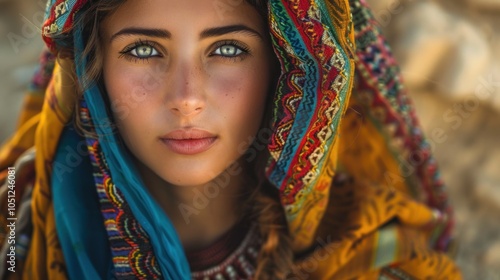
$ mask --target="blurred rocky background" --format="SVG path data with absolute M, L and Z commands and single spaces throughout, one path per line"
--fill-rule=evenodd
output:
M 464 274 L 465 279 L 500 280 L 500 50 L 500 0 L 368 0 L 378 23 L 384 32 L 400 64 L 408 88 L 413 99 L 422 125 L 432 146 L 456 212 L 456 235 L 459 246 L 456 259 Z M 0 0 L 0 141 L 4 141 L 14 130 L 24 91 L 35 69 L 39 53 L 43 46 L 40 35 L 45 0 Z
M 500 0 L 369 0 L 374 15 L 385 34 L 401 67 L 406 84 L 413 99 L 419 118 L 441 168 L 443 179 L 447 183 L 451 202 L 454 206 L 456 217 L 456 235 L 459 247 L 456 259 L 464 274 L 464 279 L 500 279 Z
M 45 5 L 45 0 L 0 0 L 0 142 L 2 142 L 12 133 L 16 126 L 16 121 L 23 99 L 23 95 L 34 72 L 37 65 L 39 56 L 44 44 L 41 38 L 41 27 L 43 20 Z

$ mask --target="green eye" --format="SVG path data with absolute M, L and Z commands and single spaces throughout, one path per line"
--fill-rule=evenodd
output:
M 141 58 L 147 58 L 157 56 L 159 55 L 158 51 L 153 47 L 150 45 L 149 45 L 143 44 L 145 45 L 140 45 L 134 48 L 130 51 L 130 54 L 136 57 Z
M 214 54 L 223 56 L 228 57 L 238 56 L 239 55 L 243 53 L 243 50 L 238 47 L 234 45 L 228 44 L 218 47 L 215 51 Z

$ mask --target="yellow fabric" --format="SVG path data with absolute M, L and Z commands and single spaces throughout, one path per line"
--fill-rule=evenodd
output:
M 392 267 L 412 279 L 461 279 L 460 272 L 451 259 L 444 254 L 433 251 L 428 247 L 427 240 L 428 229 L 434 220 L 433 212 L 424 205 L 416 202 L 401 192 L 380 186 L 350 183 L 332 188 L 331 201 L 325 216 L 319 228 L 314 251 L 298 262 L 294 279 L 378 279 L 386 264 L 381 267 L 376 265 L 377 258 L 376 253 L 380 235 L 388 233 L 398 241 L 394 251 L 394 258 L 387 261 L 396 262 Z
M 54 156 L 60 135 L 64 126 L 70 119 L 76 96 L 74 85 L 74 79 L 68 74 L 72 68 L 71 63 L 63 62 L 63 66 L 56 64 L 52 81 L 47 89 L 45 101 L 41 114 L 40 121 L 36 132 L 35 145 L 37 155 L 35 163 L 37 174 L 37 178 L 32 199 L 32 207 L 34 231 L 26 264 L 24 279 L 43 279 L 47 277 L 51 279 L 65 279 L 64 263 L 63 255 L 58 243 L 51 197 L 50 181 L 52 170 L 50 164 Z
M 373 122 L 365 120 L 353 110 L 348 111 L 343 120 L 340 129 L 340 151 L 339 160 L 343 167 L 352 175 L 357 178 L 387 186 L 403 193 L 410 194 L 409 189 L 405 182 L 405 178 L 401 176 L 400 166 L 386 144 L 387 142 L 374 126 Z M 360 108 L 359 104 L 356 99 L 351 98 L 349 105 L 350 108 Z
M 12 166 L 22 153 L 34 145 L 34 136 L 36 127 L 39 121 L 39 114 L 41 106 L 43 103 L 43 96 L 37 95 L 28 95 L 25 99 L 19 119 L 18 126 L 15 133 L 2 147 L 0 151 L 0 170 L 4 170 L 10 166 Z
M 389 147 L 380 143 L 387 143 L 376 130 L 372 122 L 364 121 L 354 109 L 348 109 L 345 113 L 340 129 L 336 152 L 330 156 L 332 167 L 338 161 L 342 170 L 348 170 L 355 180 L 333 185 L 330 189 L 329 200 L 325 214 L 316 233 L 312 252 L 296 263 L 296 271 L 293 279 L 379 279 L 382 274 L 390 279 L 401 279 L 392 277 L 384 266 L 395 263 L 390 269 L 410 279 L 462 279 L 459 269 L 446 254 L 434 251 L 427 244 L 430 233 L 436 220 L 433 210 L 423 204 L 416 202 L 405 183 L 405 178 L 400 175 L 399 164 L 390 153 Z M 380 241 L 382 235 L 393 236 L 395 247 L 392 258 L 388 258 L 385 264 L 377 266 L 380 256 L 375 255 L 381 246 Z M 348 108 L 359 108 L 356 99 L 351 98 Z M 332 176 L 334 169 L 328 169 L 326 173 Z M 322 199 L 328 202 L 328 197 Z
M 51 173 L 51 163 L 63 128 L 71 118 L 72 109 L 75 101 L 74 79 L 68 74 L 72 68 L 71 63 L 63 62 L 64 70 L 60 64 L 56 64 L 53 77 L 46 91 L 43 105 L 37 114 L 32 110 L 35 106 L 25 106 L 21 115 L 21 125 L 14 137 L 2 148 L 0 163 L 4 166 L 11 166 L 17 155 L 23 152 L 34 145 L 36 152 L 35 164 L 36 178 L 32 196 L 32 211 L 33 233 L 30 248 L 24 268 L 23 279 L 66 279 L 63 255 L 58 243 L 51 197 L 50 181 Z M 22 186 L 16 186 L 18 191 L 22 191 Z M 30 115 L 33 116 L 27 121 L 23 121 Z

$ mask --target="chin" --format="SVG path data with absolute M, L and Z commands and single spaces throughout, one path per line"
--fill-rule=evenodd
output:
M 197 180 L 190 179 L 186 180 L 165 180 L 165 181 L 174 186 L 184 188 L 193 188 L 199 186 L 201 186 L 211 181 L 209 180 Z
M 163 180 L 163 181 L 167 182 L 172 185 L 183 187 L 194 187 L 206 184 L 215 179 L 218 174 L 211 174 L 207 172 L 193 171 L 188 172 L 177 172 L 174 174 L 161 174 L 164 176 L 160 176 Z

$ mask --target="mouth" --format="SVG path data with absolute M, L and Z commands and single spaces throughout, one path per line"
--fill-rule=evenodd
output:
M 211 148 L 217 140 L 217 136 L 206 131 L 197 129 L 181 129 L 172 131 L 165 135 L 160 138 L 161 142 L 165 144 L 167 148 L 168 148 L 175 153 L 185 155 L 193 155 L 201 153 Z

